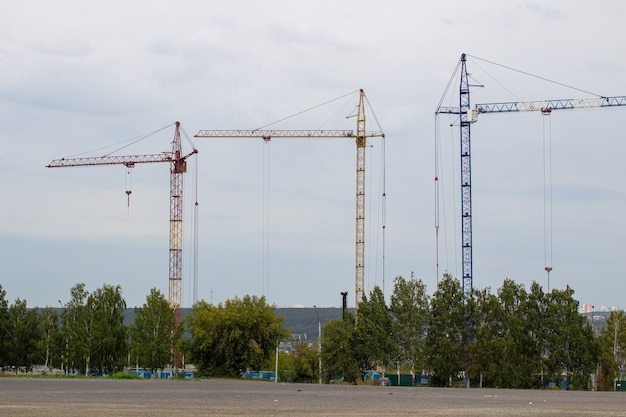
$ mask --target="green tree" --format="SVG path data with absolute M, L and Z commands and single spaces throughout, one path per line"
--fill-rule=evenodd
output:
M 64 307 L 62 313 L 62 334 L 63 368 L 68 372 L 77 369 L 83 369 L 87 355 L 87 333 L 88 327 L 85 304 L 89 293 L 86 291 L 84 283 L 76 283 L 70 290 L 71 299 Z
M 203 301 L 196 304 L 193 308 L 193 313 L 188 319 L 187 324 L 192 337 L 191 347 L 192 359 L 201 373 L 213 376 L 237 376 L 247 369 L 259 369 L 268 363 L 279 341 L 287 337 L 290 332 L 282 325 L 283 317 L 277 318 L 274 307 L 268 305 L 264 297 L 245 295 L 243 299 L 235 298 L 217 306 L 211 305 Z
M 592 330 L 586 318 L 578 312 L 578 302 L 573 297 L 574 291 L 569 287 L 564 290 L 554 290 L 548 295 L 549 300 L 546 324 L 546 347 L 549 353 L 546 361 L 547 369 L 551 376 L 556 379 L 562 376 L 575 389 L 587 389 L 589 384 L 589 377 L 595 370 L 597 352 Z
M 431 313 L 426 340 L 429 366 L 433 376 L 432 380 L 435 385 L 452 385 L 453 379 L 467 370 L 468 361 L 467 352 L 467 345 L 469 341 L 469 321 L 465 311 L 465 298 L 460 281 L 445 273 L 431 301 Z
M 355 326 L 354 317 L 350 314 L 346 312 L 346 317 L 342 319 L 330 320 L 325 323 L 322 334 L 322 347 L 323 379 L 325 382 L 340 381 L 356 384 L 361 374 L 361 362 L 355 350 Z
M 468 372 L 472 379 L 478 379 L 480 387 L 493 385 L 494 377 L 498 372 L 498 368 L 497 364 L 500 359 L 500 343 L 501 339 L 500 330 L 500 324 L 496 317 L 496 312 L 499 308 L 499 303 L 496 296 L 490 292 L 490 288 L 486 288 L 481 290 L 474 289 L 471 296 L 467 301 L 467 312 L 470 324 L 471 342 L 468 347 L 468 358 L 469 362 Z
M 37 350 L 40 355 L 38 363 L 47 367 L 51 366 L 55 363 L 60 365 L 60 345 L 59 347 L 60 337 L 59 318 L 57 313 L 58 312 L 49 307 L 40 311 L 38 316 L 39 330 L 40 335 L 38 339 L 38 345 Z
M 526 315 L 526 308 L 528 304 L 528 295 L 523 285 L 515 283 L 512 279 L 505 279 L 502 286 L 498 291 L 499 308 L 495 310 L 496 318 L 499 324 L 500 348 L 500 355 L 494 377 L 496 386 L 506 388 L 528 388 L 533 386 L 535 382 L 535 359 L 539 356 L 532 335 L 535 324 L 528 321 Z
M 614 389 L 614 380 L 624 377 L 620 370 L 626 369 L 626 315 L 623 310 L 613 310 L 607 320 L 607 327 L 603 329 L 599 339 L 599 344 L 601 351 L 601 359 L 600 359 L 602 374 L 602 379 L 604 382 L 604 389 Z
M 369 300 L 364 294 L 362 302 L 359 305 L 355 336 L 357 340 L 355 344 L 357 356 L 368 369 L 382 369 L 383 373 L 391 360 L 397 358 L 396 351 L 396 346 L 393 336 L 393 322 L 391 314 L 384 299 L 384 296 L 380 287 L 376 286 L 370 293 Z
M 414 380 L 416 367 L 422 368 L 426 367 L 425 354 L 425 341 L 430 312 L 428 299 L 425 286 L 421 280 L 405 280 L 401 275 L 394 279 L 394 289 L 391 299 L 390 310 L 394 319 L 393 326 L 393 339 L 396 341 L 399 361 L 410 363 L 411 374 Z
M 146 298 L 146 303 L 140 308 L 135 308 L 135 321 L 130 325 L 131 347 L 131 358 L 144 368 L 154 370 L 164 367 L 172 362 L 172 351 L 177 346 L 182 334 L 182 327 L 176 328 L 176 313 L 164 296 L 157 288 L 151 288 L 150 293 Z
M 292 357 L 292 365 L 294 373 L 293 378 L 293 382 L 314 382 L 319 380 L 319 373 L 318 367 L 319 352 L 317 347 L 305 341 L 296 341 L 293 345 L 293 350 L 290 356 Z
M 126 328 L 123 322 L 126 303 L 122 295 L 120 286 L 103 285 L 91 294 L 85 289 L 85 284 L 79 283 L 70 289 L 71 299 L 65 306 L 62 314 L 64 347 L 63 352 L 65 366 L 66 370 L 75 369 L 81 370 L 91 375 L 93 366 L 101 372 L 108 371 L 112 372 L 122 367 L 127 355 L 127 341 Z
M 86 309 L 90 326 L 87 332 L 89 345 L 88 349 L 89 353 L 88 357 L 101 373 L 112 372 L 122 369 L 128 353 L 127 329 L 124 323 L 124 316 L 126 308 L 126 302 L 122 295 L 122 290 L 120 285 L 115 286 L 104 284 L 102 288 L 98 288 L 88 296 Z M 89 361 L 85 369 L 89 371 Z
M 533 375 L 539 375 L 539 386 L 544 388 L 545 384 L 547 349 L 547 336 L 548 332 L 547 327 L 549 310 L 548 312 L 549 299 L 542 288 L 537 282 L 532 282 L 526 303 L 525 316 L 529 335 L 532 340 L 533 350 L 530 354 L 528 359 L 530 368 Z
M 29 367 L 36 363 L 39 356 L 37 348 L 39 338 L 37 309 L 28 309 L 26 301 L 18 298 L 8 309 L 8 321 L 5 345 L 7 347 L 8 365 L 30 368 Z

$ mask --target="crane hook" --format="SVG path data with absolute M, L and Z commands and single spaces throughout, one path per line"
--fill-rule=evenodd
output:
M 127 166 L 126 177 L 126 190 L 125 192 L 127 196 L 127 208 L 131 207 L 130 206 L 130 196 L 132 192 L 132 166 Z

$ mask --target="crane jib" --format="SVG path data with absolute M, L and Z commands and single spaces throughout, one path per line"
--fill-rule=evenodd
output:
M 193 137 L 200 138 L 259 138 L 263 139 L 274 138 L 356 138 L 357 134 L 350 130 L 201 130 Z M 384 137 L 384 132 L 372 131 L 364 134 L 365 137 Z
M 507 102 L 476 104 L 472 110 L 479 114 L 486 113 L 520 112 L 529 111 L 558 110 L 574 109 L 616 107 L 626 106 L 626 96 L 615 96 L 611 97 L 602 97 L 586 99 L 566 99 L 546 100 Z M 436 114 L 459 114 L 459 107 L 442 107 L 437 108 Z
M 200 130 L 194 137 L 237 138 L 296 138 L 326 138 L 324 137 L 335 138 L 339 137 L 350 138 L 355 137 L 354 131 L 348 130 Z
M 488 103 L 477 104 L 469 111 L 474 111 L 479 114 L 484 113 L 495 113 L 514 112 L 535 111 L 556 110 L 575 109 L 596 108 L 617 107 L 626 106 L 626 96 L 614 96 L 612 97 L 601 97 L 586 99 L 567 99 L 545 100 L 508 102 Z M 436 114 L 459 114 L 459 107 L 442 107 L 437 108 Z
M 524 111 L 559 110 L 573 109 L 594 108 L 613 107 L 626 106 L 626 96 L 617 96 L 615 97 L 603 97 L 587 99 L 570 99 L 544 100 L 524 102 L 513 102 L 491 103 L 477 104 L 475 107 L 478 113 L 513 112 Z
M 138 163 L 148 163 L 171 162 L 174 160 L 171 153 L 163 153 L 161 154 L 133 155 L 121 156 L 90 157 L 80 158 L 67 158 L 55 159 L 47 166 L 48 168 L 63 167 L 90 166 L 99 165 L 120 165 L 133 166 Z

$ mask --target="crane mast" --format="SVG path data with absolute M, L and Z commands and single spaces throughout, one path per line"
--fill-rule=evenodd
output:
M 366 132 L 365 95 L 361 88 L 357 113 L 357 125 L 356 132 L 349 130 L 200 130 L 194 137 L 199 138 L 261 138 L 267 141 L 273 138 L 350 138 L 356 140 L 356 223 L 355 268 L 355 312 L 358 312 L 358 305 L 362 300 L 364 293 L 365 219 L 365 179 L 366 163 L 365 152 L 368 137 L 384 137 L 384 133 L 376 131 Z
M 169 253 L 169 298 L 170 306 L 174 308 L 176 313 L 176 323 L 179 324 L 182 320 L 182 281 L 183 261 L 182 257 L 183 243 L 183 179 L 186 172 L 186 158 L 181 157 L 182 153 L 182 147 L 180 133 L 179 122 L 176 122 L 175 136 L 172 145 L 172 151 L 173 159 L 170 166 L 170 210 Z
M 366 131 L 366 122 L 364 104 L 364 94 L 362 89 L 359 99 L 357 118 L 356 147 L 356 224 L 355 267 L 355 316 L 358 312 L 358 305 L 362 300 L 364 292 L 365 232 L 365 176 L 366 154 L 366 144 L 367 140 Z
M 466 58 L 464 53 L 461 58 L 461 76 L 459 100 L 460 116 L 460 140 L 461 170 L 462 240 L 462 276 L 463 290 L 466 295 L 470 295 L 473 285 L 472 223 L 471 176 L 471 123 L 468 117 L 468 111 L 470 107 L 470 88 L 466 66 Z
M 182 290 L 182 260 L 183 230 L 182 226 L 183 214 L 183 177 L 186 170 L 186 159 L 198 152 L 195 148 L 188 154 L 183 156 L 180 132 L 180 123 L 176 121 L 174 138 L 172 142 L 172 151 L 158 154 L 112 156 L 77 158 L 66 158 L 56 159 L 46 166 L 49 168 L 112 165 L 123 165 L 129 168 L 142 163 L 170 163 L 170 224 L 169 247 L 169 303 L 176 313 L 176 325 L 181 324 Z
M 626 106 L 626 96 L 611 96 L 581 99 L 564 99 L 548 100 L 500 102 L 476 104 L 472 109 L 470 99 L 470 87 L 466 63 L 466 54 L 462 54 L 460 59 L 461 69 L 460 74 L 459 107 L 453 107 L 439 106 L 436 110 L 435 114 L 454 114 L 459 116 L 460 124 L 461 174 L 462 259 L 463 281 L 463 289 L 466 296 L 470 296 L 473 285 L 472 223 L 471 166 L 471 124 L 476 122 L 479 114 L 536 111 L 548 114 L 555 110 L 601 108 Z

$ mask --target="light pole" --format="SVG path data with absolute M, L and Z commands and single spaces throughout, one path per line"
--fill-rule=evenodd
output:
M 63 324 L 64 328 L 63 328 L 65 340 L 65 350 L 61 355 L 61 370 L 65 372 L 67 375 L 67 366 L 68 344 L 68 338 L 67 333 L 64 333 L 67 331 L 66 326 L 65 318 L 63 312 L 65 307 L 63 305 L 60 299 L 58 302 L 60 304 L 61 308 L 61 315 L 63 320 Z
M 593 390 L 593 391 L 597 391 L 597 387 L 598 371 L 599 364 L 597 360 L 596 359 L 596 364 L 594 373 Z M 595 322 L 595 305 L 592 305 L 591 326 L 594 337 L 596 336 L 595 327 L 594 328 Z
M 319 384 L 322 384 L 322 369 L 321 348 L 321 323 L 318 312 L 317 308 L 314 304 L 314 307 L 318 321 L 318 351 L 319 349 L 318 356 L 318 364 L 319 370 L 318 368 L 319 376 Z

